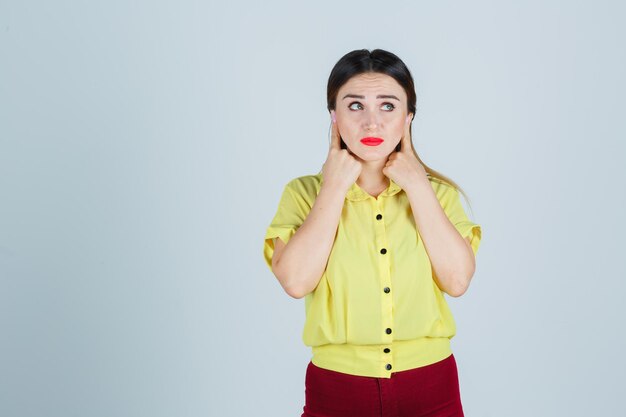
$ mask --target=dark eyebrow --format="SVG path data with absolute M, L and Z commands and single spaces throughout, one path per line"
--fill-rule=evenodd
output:
M 352 94 L 348 94 L 344 96 L 342 100 L 348 98 L 355 98 L 364 99 L 365 97 L 366 96 Z M 383 98 L 394 99 L 400 101 L 395 95 L 377 95 L 376 98 L 379 99 Z

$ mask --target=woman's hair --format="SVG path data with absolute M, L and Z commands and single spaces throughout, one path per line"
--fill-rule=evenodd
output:
M 407 97 L 408 112 L 412 113 L 414 119 L 416 112 L 416 96 L 413 78 L 409 70 L 402 60 L 393 53 L 380 49 L 375 49 L 370 52 L 366 48 L 349 52 L 338 61 L 333 68 L 328 79 L 327 88 L 327 111 L 335 110 L 338 91 L 352 77 L 365 73 L 381 73 L 393 77 L 405 90 Z M 459 185 L 448 177 L 426 165 L 419 156 L 411 142 L 413 152 L 417 159 L 423 166 L 427 174 L 452 186 L 463 194 L 469 204 L 468 197 Z

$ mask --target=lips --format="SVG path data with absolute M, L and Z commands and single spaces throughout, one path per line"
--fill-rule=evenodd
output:
M 380 144 L 384 141 L 382 138 L 374 137 L 365 137 L 360 140 L 361 142 L 362 143 L 368 146 L 376 146 Z

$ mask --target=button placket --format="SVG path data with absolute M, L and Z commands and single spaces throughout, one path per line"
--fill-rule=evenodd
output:
M 379 272 L 381 288 L 381 322 L 382 326 L 381 333 L 381 338 L 384 345 L 389 345 L 381 350 L 381 357 L 384 370 L 391 371 L 393 367 L 393 359 L 390 348 L 393 340 L 393 299 L 391 291 L 392 287 L 391 282 L 391 265 L 388 247 L 387 235 L 385 226 L 383 204 L 384 198 L 372 200 L 375 216 L 375 223 L 376 247 L 379 252 Z

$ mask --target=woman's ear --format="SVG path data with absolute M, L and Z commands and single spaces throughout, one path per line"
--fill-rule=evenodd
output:
M 331 117 L 334 124 L 336 122 L 336 118 L 334 110 L 331 110 Z

